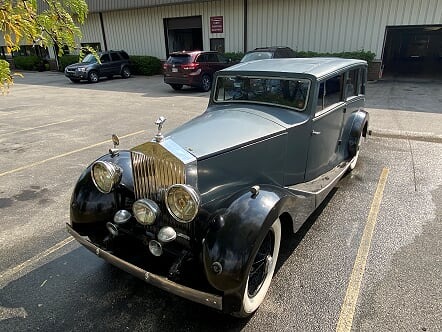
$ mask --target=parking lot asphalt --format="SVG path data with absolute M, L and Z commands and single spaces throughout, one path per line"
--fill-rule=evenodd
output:
M 396 330 L 411 331 L 442 331 L 440 319 L 442 291 L 441 222 L 442 146 L 438 140 L 442 115 L 437 100 L 420 104 L 409 94 L 391 96 L 412 87 L 420 96 L 441 87 L 435 82 L 378 82 L 367 84 L 367 101 L 373 135 L 364 143 L 358 165 L 352 174 L 342 179 L 323 205 L 295 236 L 285 238 L 273 283 L 262 307 L 249 319 L 237 320 L 161 291 L 105 263 L 70 239 L 63 226 L 69 217 L 69 197 L 81 170 L 111 147 L 110 134 L 117 133 L 121 138 L 121 148 L 129 148 L 152 138 L 156 131 L 153 121 L 161 115 L 168 117 L 164 130 L 170 130 L 204 111 L 208 101 L 208 94 L 189 89 L 177 92 L 162 83 L 161 77 L 136 77 L 126 80 L 116 78 L 95 84 L 73 84 L 58 73 L 25 73 L 25 79 L 18 79 L 8 95 L 0 98 L 0 209 L 2 221 L 0 232 L 0 331 L 90 331 L 162 331 L 166 330 L 189 331 L 334 331 L 342 315 L 342 303 L 349 290 L 349 283 L 375 198 L 381 174 L 386 170 L 388 174 L 369 248 L 361 286 L 357 293 L 357 304 L 352 323 L 354 331 Z M 394 98 L 409 100 L 401 104 L 394 104 Z M 421 122 L 421 117 L 428 117 L 428 125 Z

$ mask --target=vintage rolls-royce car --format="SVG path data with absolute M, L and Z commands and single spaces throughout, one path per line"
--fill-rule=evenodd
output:
M 366 61 L 332 58 L 258 60 L 239 64 L 216 73 L 207 111 L 163 136 L 166 118 L 160 117 L 156 122 L 158 131 L 152 140 L 128 150 L 118 150 L 118 137 L 113 136 L 114 147 L 87 167 L 78 180 L 71 198 L 69 232 L 82 244 L 101 258 L 143 280 L 166 291 L 236 316 L 244 317 L 253 313 L 264 300 L 273 276 L 280 246 L 282 229 L 296 232 L 323 200 L 341 177 L 356 166 L 362 137 L 366 137 L 369 117 L 364 108 L 367 67 Z

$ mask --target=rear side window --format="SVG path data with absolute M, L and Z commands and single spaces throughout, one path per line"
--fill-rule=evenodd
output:
M 208 62 L 207 57 L 207 55 L 205 54 L 200 54 L 196 60 L 196 62 L 201 63 Z
M 348 98 L 353 96 L 357 96 L 360 92 L 360 84 L 359 73 L 360 69 L 356 69 L 354 70 L 350 70 L 347 75 L 345 82 L 345 89 L 344 87 L 345 93 L 345 98 Z
M 191 62 L 191 56 L 186 54 L 182 54 L 184 55 L 173 55 L 168 58 L 167 63 L 170 64 L 187 64 Z
M 342 84 L 343 79 L 343 75 L 338 75 L 328 79 L 325 81 L 320 83 L 318 97 L 318 101 L 317 108 L 316 112 L 319 112 L 328 107 L 339 102 L 343 101 Z
M 129 59 L 129 55 L 124 51 L 120 51 L 122 52 L 119 52 L 120 56 L 124 59 L 127 60 Z
M 121 59 L 120 55 L 116 52 L 112 52 L 110 53 L 111 55 L 112 61 L 117 61 L 121 60 Z
M 207 62 L 219 62 L 217 55 L 213 53 L 209 53 L 211 54 L 207 54 Z

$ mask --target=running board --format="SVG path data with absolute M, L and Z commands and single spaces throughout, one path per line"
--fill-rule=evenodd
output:
M 349 168 L 352 160 L 342 162 L 337 166 L 331 170 L 312 180 L 308 182 L 297 184 L 286 188 L 295 194 L 305 197 L 314 197 L 315 201 L 315 208 L 317 208 L 335 186 L 339 180 L 343 177 Z

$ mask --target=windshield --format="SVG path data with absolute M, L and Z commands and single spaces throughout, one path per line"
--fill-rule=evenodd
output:
M 97 60 L 93 54 L 87 54 L 83 59 L 81 62 L 84 63 L 93 63 L 97 62 Z
M 220 76 L 217 78 L 214 95 L 214 101 L 218 103 L 226 102 L 253 103 L 268 104 L 287 107 L 302 111 L 306 108 L 310 85 L 310 81 L 306 79 L 283 78 L 269 77 L 235 76 Z
M 241 60 L 240 62 L 246 62 L 255 60 L 270 59 L 273 57 L 273 53 L 271 52 L 253 52 L 246 54 Z

